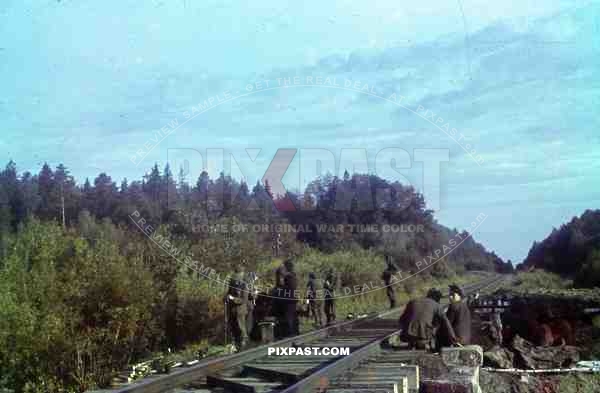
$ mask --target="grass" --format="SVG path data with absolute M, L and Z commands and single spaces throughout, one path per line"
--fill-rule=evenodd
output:
M 600 375 L 594 374 L 571 374 L 560 378 L 557 392 L 564 393 L 595 393 L 600 392 Z
M 569 289 L 573 287 L 573 281 L 563 278 L 557 274 L 540 270 L 535 270 L 531 272 L 524 272 L 518 273 L 516 282 L 515 283 L 515 289 L 523 291 L 536 291 L 541 288 L 548 289 L 554 289 L 558 290 Z

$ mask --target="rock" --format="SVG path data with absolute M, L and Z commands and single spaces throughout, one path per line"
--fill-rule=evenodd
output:
M 402 342 L 401 338 L 400 340 L 399 334 L 397 334 L 390 337 L 389 337 L 387 341 L 386 340 L 385 345 L 391 348 L 402 348 L 406 346 L 406 344 Z
M 403 384 L 402 379 L 406 379 L 407 390 L 415 391 L 419 388 L 420 384 L 419 367 L 416 365 L 377 364 L 377 366 L 367 368 L 353 373 L 350 382 L 354 380 L 375 382 L 373 379 L 374 374 L 386 378 L 393 379 L 397 379 L 399 385 Z
M 511 380 L 515 377 L 509 374 L 499 373 L 486 372 L 485 370 L 481 370 L 480 375 L 480 385 L 485 393 L 505 393 L 509 392 L 514 393 L 511 389 Z
M 483 351 L 481 347 L 476 345 L 467 345 L 469 346 L 441 348 L 441 356 L 444 363 L 450 369 L 454 367 L 480 367 L 483 363 Z
M 420 385 L 419 367 L 415 365 L 405 365 L 403 366 L 399 366 L 397 370 L 397 375 L 401 377 L 406 378 L 407 382 L 407 388 L 411 391 L 418 389 Z
M 508 369 L 514 367 L 514 354 L 509 350 L 503 347 L 495 346 L 489 350 L 484 353 L 484 366 L 489 367 L 503 369 Z
M 421 377 L 428 379 L 437 379 L 442 377 L 446 375 L 449 371 L 447 366 L 443 362 L 440 356 L 435 355 L 431 354 L 424 354 L 417 357 L 416 362 L 419 367 Z
M 426 380 L 422 381 L 419 391 L 421 393 L 480 393 L 481 391 L 478 385 L 475 388 L 469 381 L 465 380 L 462 381 L 454 379 L 446 379 L 444 380 Z
M 442 348 L 441 353 L 442 362 L 447 367 L 448 371 L 444 378 L 426 383 L 424 389 L 427 392 L 457 392 L 480 393 L 481 389 L 479 385 L 479 373 L 480 367 L 483 363 L 483 352 L 482 347 L 475 345 L 460 347 Z
M 549 346 L 541 347 L 537 347 L 532 343 L 517 335 L 511 341 L 511 346 L 515 354 L 514 364 L 517 368 L 533 369 L 567 368 L 576 364 L 580 359 L 579 348 L 567 345 L 554 347 Z

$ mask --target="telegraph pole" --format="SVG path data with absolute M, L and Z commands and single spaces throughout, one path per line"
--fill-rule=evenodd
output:
M 61 206 L 62 220 L 62 224 L 64 230 L 66 227 L 65 213 L 64 198 L 63 185 L 61 181 Z
M 272 245 L 273 251 L 273 255 L 274 257 L 278 257 L 279 255 L 282 243 L 281 236 L 280 238 L 280 233 L 274 232 L 273 233 L 273 247 Z

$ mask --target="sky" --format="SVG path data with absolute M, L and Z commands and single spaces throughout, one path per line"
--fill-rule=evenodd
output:
M 190 183 L 205 169 L 214 177 L 223 169 L 252 183 L 263 176 L 278 148 L 299 149 L 283 179 L 284 189 L 301 189 L 316 176 L 327 171 L 339 175 L 346 169 L 374 171 L 386 178 L 399 178 L 422 191 L 440 223 L 460 230 L 468 227 L 481 212 L 487 216 L 474 238 L 503 258 L 521 262 L 534 240 L 541 240 L 554 228 L 600 203 L 600 3 L 596 1 L 551 1 L 507 0 L 502 2 L 425 0 L 403 4 L 397 1 L 278 1 L 174 0 L 170 1 L 4 0 L 0 4 L 0 151 L 6 162 L 13 158 L 19 170 L 37 172 L 45 161 L 54 166 L 63 162 L 79 182 L 105 171 L 116 181 L 140 179 L 154 163 L 183 167 Z M 436 153 L 449 158 L 436 160 L 439 178 L 423 155 Z M 218 148 L 235 159 L 222 161 Z

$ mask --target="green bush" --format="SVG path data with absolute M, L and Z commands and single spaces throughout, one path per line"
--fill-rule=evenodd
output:
M 4 386 L 19 391 L 67 391 L 68 387 L 81 390 L 108 383 L 115 369 L 123 366 L 137 353 L 145 350 L 144 337 L 157 334 L 152 322 L 153 297 L 148 295 L 156 292 L 151 273 L 140 260 L 126 260 L 120 253 L 116 244 L 99 238 L 92 244 L 63 230 L 56 224 L 31 221 L 11 241 L 11 247 L 0 273 L 0 345 L 0 372 Z
M 521 290 L 537 290 L 541 288 L 552 289 L 567 289 L 573 286 L 572 280 L 566 279 L 555 273 L 548 272 L 543 270 L 535 270 L 531 272 L 523 272 L 518 274 L 515 286 Z
M 594 249 L 590 254 L 583 264 L 580 269 L 577 273 L 575 279 L 575 284 L 579 287 L 595 287 L 600 285 L 600 250 Z

